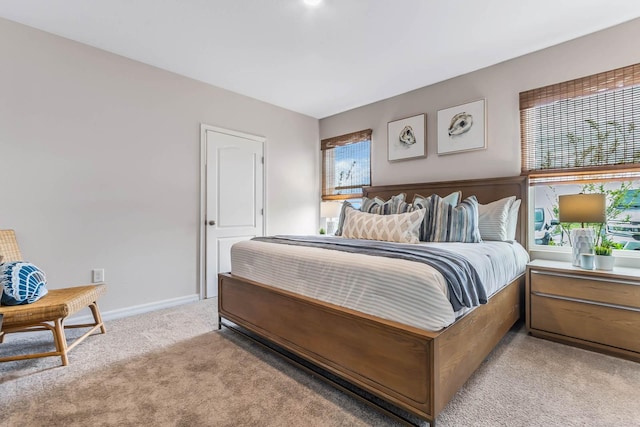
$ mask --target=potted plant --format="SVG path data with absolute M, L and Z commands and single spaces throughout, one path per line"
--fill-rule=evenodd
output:
M 613 248 L 617 248 L 618 245 L 610 241 L 603 237 L 601 244 L 595 246 L 594 250 L 595 256 L 595 268 L 599 270 L 613 270 L 615 259 L 612 255 Z

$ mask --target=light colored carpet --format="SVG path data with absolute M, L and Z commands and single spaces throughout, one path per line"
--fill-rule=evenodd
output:
M 397 426 L 394 421 L 293 366 L 273 354 L 225 329 L 215 330 L 215 299 L 107 322 L 107 334 L 90 337 L 70 353 L 70 367 L 60 367 L 59 357 L 0 363 L 0 426 L 297 426 Z M 640 405 L 636 402 L 640 381 L 640 364 L 529 337 L 521 325 L 513 329 L 438 417 L 438 426 L 640 426 Z M 17 347 L 47 349 L 51 342 L 48 333 L 9 335 L 0 347 L 0 355 L 15 352 Z

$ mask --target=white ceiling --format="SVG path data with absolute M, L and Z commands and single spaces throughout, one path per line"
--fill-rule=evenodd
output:
M 640 16 L 640 0 L 324 0 L 318 7 L 309 7 L 299 0 L 0 0 L 0 16 L 108 51 L 317 118 L 322 118 L 431 84 L 572 39 Z

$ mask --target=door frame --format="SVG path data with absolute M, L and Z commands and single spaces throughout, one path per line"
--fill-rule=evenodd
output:
M 267 163 L 266 146 L 267 139 L 264 137 L 201 123 L 200 128 L 200 202 L 199 229 L 199 267 L 198 282 L 200 299 L 207 299 L 206 290 L 206 225 L 207 179 L 207 150 L 206 146 L 207 138 L 207 131 L 212 131 L 255 141 L 263 143 L 263 184 L 262 186 L 263 198 L 262 208 L 264 213 L 262 216 L 262 224 L 263 234 L 267 236 L 267 196 L 266 167 Z

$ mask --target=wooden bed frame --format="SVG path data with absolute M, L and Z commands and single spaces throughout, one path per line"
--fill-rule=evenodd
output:
M 436 417 L 512 326 L 520 318 L 524 285 L 524 273 L 492 297 L 487 304 L 479 306 L 439 332 L 430 332 L 316 300 L 224 273 L 219 275 L 219 316 L 234 323 L 266 340 L 393 405 L 434 424 Z M 371 198 L 377 196 L 386 200 L 397 193 L 405 192 L 410 202 L 415 194 L 426 196 L 434 193 L 444 196 L 454 191 L 462 191 L 463 198 L 474 194 L 483 204 L 513 195 L 522 200 L 516 239 L 527 248 L 527 208 L 528 182 L 526 177 L 515 177 L 398 185 L 365 187 L 364 195 Z

